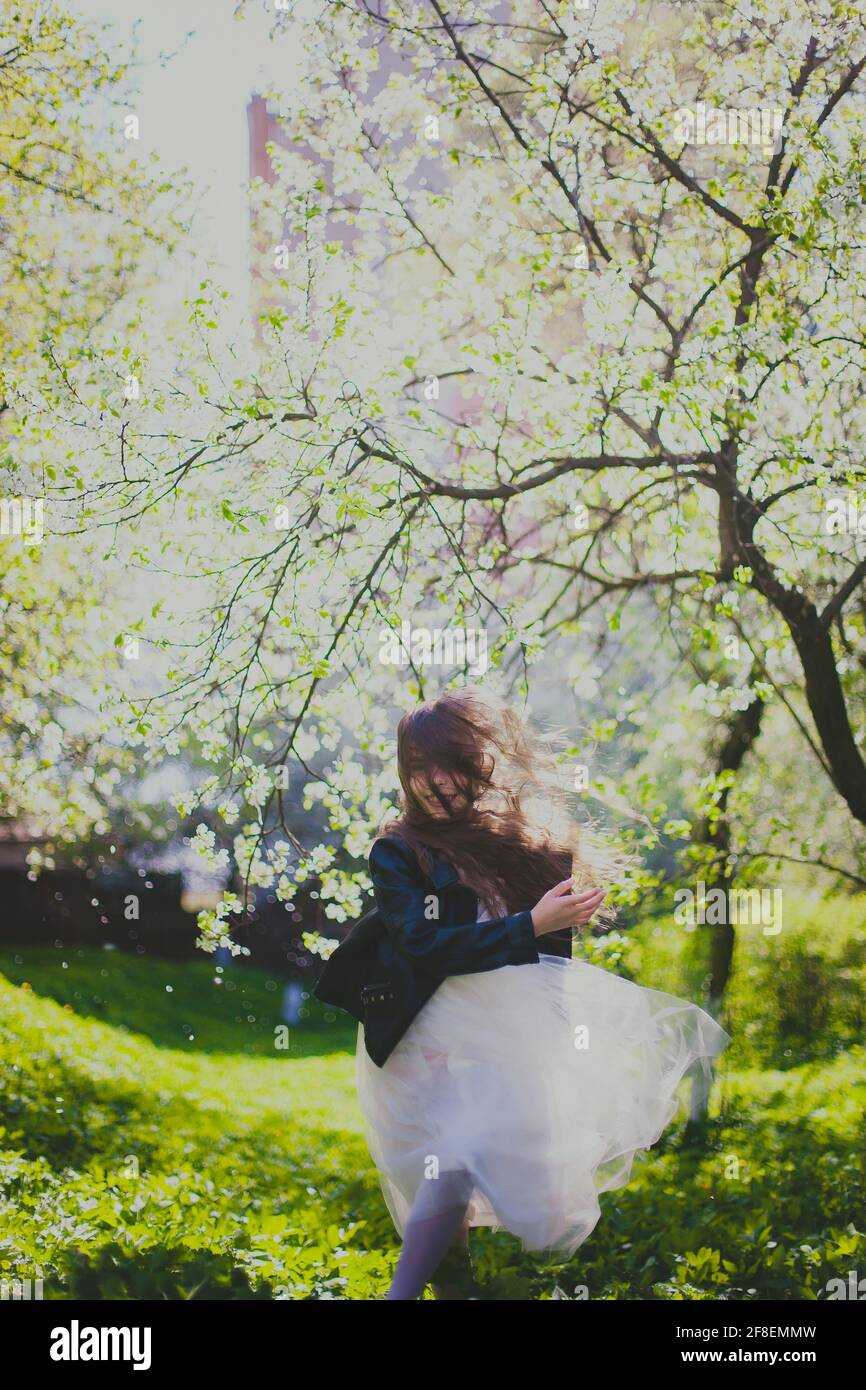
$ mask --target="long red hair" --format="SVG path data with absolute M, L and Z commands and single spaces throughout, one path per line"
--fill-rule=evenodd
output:
M 425 871 L 430 872 L 430 851 L 439 851 L 455 866 L 463 883 L 477 893 L 494 912 L 513 912 L 531 909 L 545 892 L 574 873 L 578 886 L 609 885 L 616 870 L 616 857 L 596 837 L 571 823 L 550 739 L 533 736 L 519 716 L 502 699 L 470 687 L 448 691 L 406 713 L 399 722 L 397 734 L 398 772 L 402 791 L 398 819 L 383 823 L 378 836 L 397 834 L 413 847 Z M 431 815 L 418 795 L 419 788 L 436 799 L 448 815 L 441 819 Z M 443 792 L 430 777 L 437 772 L 448 775 L 454 791 Z

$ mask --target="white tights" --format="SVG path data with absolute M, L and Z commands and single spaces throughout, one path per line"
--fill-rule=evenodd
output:
M 419 1298 L 461 1229 L 473 1184 L 472 1176 L 464 1170 L 454 1170 L 422 1183 L 407 1221 L 402 1248 L 392 1283 L 386 1298 L 390 1300 L 413 1300 Z

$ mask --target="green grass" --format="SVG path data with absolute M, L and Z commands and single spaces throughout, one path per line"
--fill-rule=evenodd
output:
M 275 1046 L 282 983 L 251 967 L 217 973 L 207 960 L 179 965 L 93 950 L 17 947 L 0 953 L 0 1276 L 43 1279 L 47 1298 L 382 1298 L 399 1249 L 362 1136 L 353 1083 L 354 1023 L 312 1004 L 283 1051 Z M 719 1068 L 709 1124 L 697 1135 L 676 1121 L 648 1157 L 637 1160 L 629 1188 L 602 1196 L 602 1221 L 569 1263 L 529 1256 L 507 1232 L 473 1231 L 474 1257 L 489 1299 L 545 1299 L 559 1293 L 605 1299 L 823 1298 L 827 1280 L 865 1266 L 866 1056 L 857 1029 L 863 978 L 862 902 L 844 900 L 833 915 L 793 922 L 782 953 L 759 935 L 741 942 L 726 1024 L 737 1038 Z M 620 967 L 644 983 L 700 999 L 701 942 L 662 932 L 650 921 L 629 940 Z
M 220 969 L 205 958 L 180 964 L 113 951 L 64 947 L 60 949 L 46 947 L 0 948 L 0 970 L 15 984 L 26 984 L 37 994 L 49 996 L 80 1016 L 109 1024 L 123 1033 L 142 1035 L 160 1046 L 176 1048 L 191 1054 L 222 1052 L 274 1058 L 276 1029 L 281 1023 L 280 1010 L 284 980 L 248 966 Z M 307 999 L 303 1026 L 290 1029 L 289 1046 L 292 1056 L 316 1055 L 325 1039 L 333 1047 L 354 1051 L 356 1028 L 345 1014 L 323 1008 L 314 999 Z

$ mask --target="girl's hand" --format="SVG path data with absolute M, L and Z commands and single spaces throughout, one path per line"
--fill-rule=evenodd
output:
M 570 878 L 561 882 L 543 896 L 530 912 L 536 936 L 569 927 L 587 923 L 601 904 L 605 896 L 606 889 L 592 889 L 576 894 L 569 891 L 573 886 Z

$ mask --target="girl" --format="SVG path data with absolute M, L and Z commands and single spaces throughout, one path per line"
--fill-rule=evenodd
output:
M 529 1250 L 573 1254 L 601 1217 L 598 1193 L 627 1184 L 636 1151 L 652 1147 L 677 1112 L 676 1085 L 695 1062 L 706 1070 L 731 1037 L 700 1007 L 571 958 L 571 928 L 585 926 L 601 909 L 606 887 L 624 862 L 576 840 L 555 782 L 555 765 L 504 703 L 466 688 L 424 704 L 400 719 L 397 744 L 402 814 L 379 832 L 368 859 L 376 901 L 385 929 L 378 959 L 382 983 L 372 990 L 373 1010 L 359 1026 L 355 1079 L 368 1141 L 390 1213 L 403 1243 L 388 1299 L 416 1300 L 439 1268 L 455 1262 L 472 1226 L 504 1227 Z M 452 1293 L 440 1277 L 440 1297 Z

